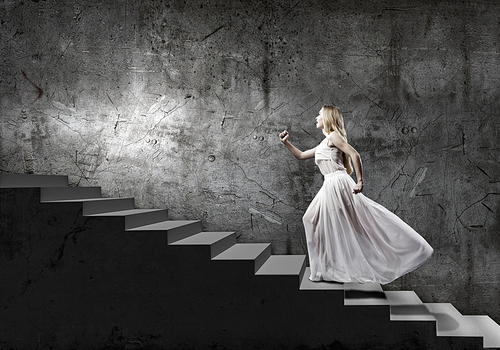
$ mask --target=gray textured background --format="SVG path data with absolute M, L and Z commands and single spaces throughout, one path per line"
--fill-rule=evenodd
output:
M 301 217 L 323 181 L 312 160 L 297 162 L 280 143 L 277 134 L 285 128 L 291 132 L 290 140 L 301 149 L 313 148 L 323 137 L 313 122 L 322 104 L 334 103 L 343 111 L 350 144 L 361 154 L 364 166 L 365 194 L 397 214 L 420 233 L 436 250 L 427 265 L 387 286 L 391 289 L 414 289 L 425 302 L 451 302 L 464 314 L 488 314 L 500 323 L 500 277 L 499 146 L 500 6 L 494 1 L 228 1 L 12 1 L 0 1 L 0 171 L 12 173 L 68 174 L 73 185 L 100 185 L 106 196 L 134 196 L 140 208 L 168 208 L 172 219 L 202 219 L 205 231 L 237 231 L 239 242 L 272 242 L 274 254 L 304 254 L 306 250 Z M 11 249 L 2 237 L 3 249 Z

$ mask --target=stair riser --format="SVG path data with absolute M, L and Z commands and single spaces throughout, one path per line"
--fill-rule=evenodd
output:
M 233 234 L 220 240 L 216 242 L 211 245 L 211 258 L 212 258 L 218 255 L 235 244 L 236 244 L 236 236 L 237 235 Z
M 300 288 L 307 266 L 307 261 L 304 257 L 304 259 L 300 268 L 299 273 L 298 275 L 269 275 L 276 279 L 286 278 L 288 277 L 292 277 L 293 285 L 291 288 L 298 290 L 300 290 Z M 305 291 L 300 291 L 301 293 Z M 266 275 L 262 275 L 260 276 L 264 276 Z
M 300 289 L 301 284 L 304 277 L 305 272 L 307 267 L 307 262 L 305 258 L 304 261 L 300 271 L 298 283 L 298 288 Z
M 98 214 L 115 211 L 126 210 L 135 208 L 134 203 L 134 198 L 117 198 L 117 199 L 83 202 L 83 216 L 89 215 Z
M 168 230 L 167 239 L 167 244 L 170 244 L 177 241 L 188 237 L 201 232 L 202 228 L 201 221 L 197 221 L 183 226 Z
M 138 227 L 155 223 L 168 220 L 168 212 L 169 211 L 165 210 L 158 211 L 145 213 L 130 215 L 125 217 L 125 226 L 126 230 L 132 229 Z
M 101 187 L 45 187 L 41 189 L 41 202 L 49 202 L 67 200 L 80 199 L 101 198 Z
M 260 254 L 259 254 L 255 260 L 255 269 L 254 273 L 256 273 L 262 266 L 271 255 L 271 246 L 269 245 L 270 246 L 266 247 L 264 251 Z
M 68 177 L 59 175 L 33 175 L 11 174 L 0 174 L 0 188 L 23 188 L 46 187 L 68 187 Z

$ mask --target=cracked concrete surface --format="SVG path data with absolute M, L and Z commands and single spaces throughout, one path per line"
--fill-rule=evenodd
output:
M 314 127 L 314 118 L 321 105 L 334 102 L 344 113 L 349 142 L 362 154 L 367 195 L 391 210 L 422 234 L 437 251 L 428 264 L 391 284 L 388 288 L 416 290 L 424 302 L 452 302 L 464 314 L 488 314 L 500 323 L 500 275 L 499 158 L 500 142 L 498 41 L 500 5 L 484 1 L 402 1 L 395 7 L 391 1 L 374 1 L 357 5 L 348 1 L 178 1 L 124 1 L 111 3 L 95 0 L 76 5 L 48 0 L 27 2 L 7 1 L 1 2 L 0 125 L 0 171 L 13 173 L 68 174 L 73 185 L 100 185 L 105 196 L 134 196 L 140 208 L 168 208 L 172 219 L 202 219 L 204 231 L 238 231 L 239 242 L 272 242 L 274 254 L 306 254 L 301 217 L 323 181 L 312 160 L 301 162 L 294 159 L 278 141 L 278 132 L 289 129 L 291 142 L 303 149 L 314 147 L 323 137 Z

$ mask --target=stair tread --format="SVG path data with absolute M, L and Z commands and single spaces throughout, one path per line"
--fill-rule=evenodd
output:
M 383 291 L 379 291 L 375 286 L 370 288 L 358 289 L 345 289 L 344 305 L 354 306 L 373 305 L 390 305 L 389 301 Z
M 58 201 L 75 199 L 92 198 L 102 198 L 101 193 L 101 187 L 41 187 L 41 202 Z
M 483 334 L 471 317 L 465 317 L 450 303 L 425 303 L 424 305 L 437 320 L 437 336 L 482 336 Z
M 64 175 L 47 175 L 25 174 L 0 174 L 0 188 L 28 188 L 51 187 L 68 187 L 68 177 Z
M 125 216 L 139 214 L 145 213 L 163 211 L 167 209 L 128 209 L 126 210 L 114 211 L 110 212 L 91 214 L 87 216 Z
M 49 190 L 58 191 L 84 191 L 90 189 L 102 189 L 102 187 L 100 186 L 74 186 L 54 187 L 46 187 L 42 186 L 41 188 L 45 188 Z
M 344 290 L 344 284 L 339 282 L 328 282 L 324 281 L 318 282 L 313 282 L 309 280 L 310 273 L 310 267 L 306 267 L 304 274 L 302 278 L 301 284 L 299 289 L 302 290 Z
M 127 231 L 146 231 L 153 230 L 153 231 L 157 230 L 161 231 L 162 230 L 168 230 L 195 223 L 199 222 L 199 220 L 166 220 L 168 221 L 163 221 L 156 223 L 146 225 L 133 228 L 127 229 Z
M 194 235 L 171 243 L 171 245 L 210 245 L 222 239 L 234 234 L 234 232 L 201 232 Z
M 386 291 L 384 292 L 386 296 L 386 297 L 389 302 L 390 305 L 418 305 L 422 304 L 422 301 L 414 291 Z
M 256 273 L 256 275 L 299 275 L 301 271 L 305 261 L 306 255 L 271 255 L 268 260 L 264 263 Z
M 107 201 L 120 200 L 131 199 L 135 199 L 132 197 L 125 197 L 111 198 L 96 197 L 92 198 L 82 198 L 66 199 L 46 200 L 42 201 L 45 203 L 50 203 L 54 202 L 56 203 L 75 202 L 86 202 Z
M 462 314 L 450 303 L 424 303 L 420 305 L 396 305 L 391 308 L 391 320 L 421 320 L 419 321 L 428 320 L 437 320 L 437 325 L 438 335 L 455 335 L 454 330 L 458 329 L 461 323 L 464 323 L 464 328 L 467 326 L 464 322 Z
M 424 304 L 429 311 L 434 314 L 441 314 L 443 313 L 459 317 L 463 315 L 450 303 L 424 303 Z
M 381 294 L 377 295 L 367 296 L 362 296 L 354 298 L 353 297 L 347 298 L 344 299 L 344 305 L 349 306 L 363 306 L 386 305 L 390 305 L 389 301 L 385 297 L 384 293 L 376 292 Z
M 344 283 L 344 289 L 347 291 L 357 291 L 376 292 L 383 292 L 383 290 L 380 284 L 376 283 Z
M 380 291 L 378 287 L 381 285 L 376 284 L 372 286 L 363 285 L 353 289 L 354 286 L 348 285 L 346 290 L 345 305 L 398 305 L 418 305 L 423 303 L 413 291 Z
M 434 314 L 437 320 L 437 336 L 444 336 L 483 336 L 483 332 L 473 320 L 467 317 L 459 316 L 454 315 L 454 317 L 447 314 Z
M 241 244 L 236 244 L 224 251 L 211 259 L 215 260 L 255 260 L 264 250 L 271 245 L 267 243 L 243 243 Z
M 485 348 L 500 348 L 500 325 L 488 316 L 484 315 L 468 315 L 462 317 L 467 320 L 474 323 L 477 328 L 481 333 L 484 337 L 483 344 Z
M 390 317 L 391 321 L 436 321 L 436 318 L 429 310 L 424 303 L 419 305 L 395 305 L 391 306 L 391 313 Z

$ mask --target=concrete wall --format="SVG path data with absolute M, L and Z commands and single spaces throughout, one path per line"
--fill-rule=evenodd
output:
M 275 254 L 304 254 L 306 250 L 301 217 L 323 181 L 312 160 L 297 162 L 281 144 L 276 134 L 287 128 L 292 142 L 304 150 L 321 142 L 322 134 L 314 128 L 314 118 L 323 104 L 334 103 L 343 111 L 350 143 L 360 152 L 364 163 L 365 194 L 390 209 L 421 233 L 436 250 L 432 260 L 417 271 L 393 283 L 387 288 L 416 290 L 425 302 L 453 302 L 462 313 L 488 314 L 500 323 L 500 275 L 499 146 L 500 5 L 490 1 L 337 1 L 323 0 L 287 1 L 81 1 L 1 1 L 0 6 L 0 99 L 0 172 L 68 174 L 73 185 L 101 185 L 106 196 L 134 196 L 139 207 L 169 208 L 171 218 L 202 219 L 205 231 L 237 231 L 241 242 L 272 242 Z

